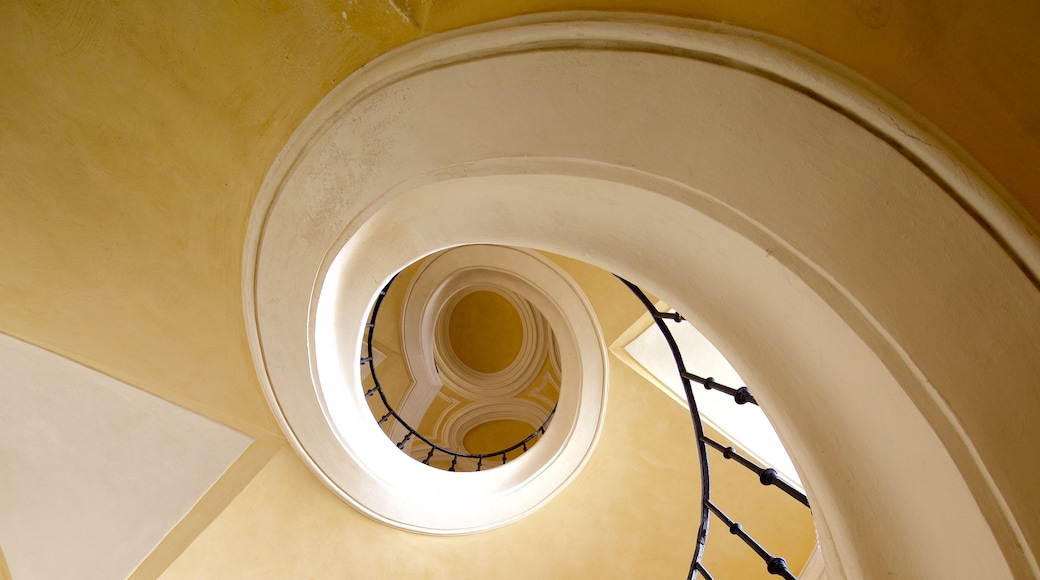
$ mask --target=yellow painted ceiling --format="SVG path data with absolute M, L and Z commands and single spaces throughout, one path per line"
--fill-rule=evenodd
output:
M 519 314 L 509 301 L 499 294 L 488 291 L 476 291 L 466 295 L 459 300 L 451 311 L 448 323 L 449 344 L 461 362 L 474 370 L 485 373 L 495 373 L 503 370 L 513 362 L 520 350 L 524 332 Z

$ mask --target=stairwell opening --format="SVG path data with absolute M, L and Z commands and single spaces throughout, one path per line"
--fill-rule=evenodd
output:
M 452 472 L 471 472 L 497 468 L 519 457 L 537 445 L 551 425 L 560 396 L 561 366 L 555 335 L 544 315 L 522 295 L 495 282 L 494 277 L 471 270 L 466 286 L 453 285 L 450 292 L 443 291 L 455 272 L 438 266 L 436 262 L 457 249 L 437 253 L 404 268 L 379 293 L 366 319 L 362 352 L 363 370 L 362 384 L 372 416 L 388 438 L 406 455 L 425 465 Z M 497 255 L 509 253 L 494 246 L 482 250 Z M 427 374 L 431 358 L 435 375 Z M 432 344 L 423 341 L 432 335 Z

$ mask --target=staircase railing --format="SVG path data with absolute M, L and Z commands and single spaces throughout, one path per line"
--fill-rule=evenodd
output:
M 687 370 L 678 345 L 666 322 L 681 323 L 684 319 L 679 313 L 660 311 L 649 299 L 641 289 L 622 278 L 618 277 L 635 295 L 649 312 L 671 350 L 688 404 L 697 439 L 697 446 L 701 475 L 700 523 L 688 576 L 692 580 L 700 574 L 708 580 L 714 580 L 702 562 L 712 514 L 725 525 L 730 532 L 745 542 L 765 562 L 768 573 L 790 580 L 798 580 L 788 568 L 785 558 L 775 556 L 768 551 L 712 501 L 708 447 L 720 452 L 723 458 L 734 461 L 757 475 L 761 485 L 775 486 L 803 505 L 809 507 L 807 496 L 780 477 L 775 469 L 761 466 L 740 454 L 734 447 L 723 445 L 705 435 L 692 384 L 697 383 L 709 390 L 716 390 L 731 396 L 737 405 L 758 404 L 746 386 L 734 388 L 719 383 L 710 377 L 701 377 Z

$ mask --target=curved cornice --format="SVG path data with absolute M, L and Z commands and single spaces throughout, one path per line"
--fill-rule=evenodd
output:
M 246 311 L 255 359 L 271 403 L 291 441 L 332 488 L 347 475 L 319 456 L 351 438 L 323 427 L 348 395 L 321 387 L 323 402 L 314 404 L 310 372 L 356 375 L 355 365 L 325 369 L 303 346 L 312 343 L 307 321 L 332 324 L 314 313 L 316 291 L 331 280 L 349 294 L 338 306 L 361 313 L 389 275 L 422 256 L 456 244 L 485 243 L 532 247 L 584 259 L 638 282 L 696 321 L 750 382 L 807 480 L 829 567 L 852 576 L 1040 575 L 1033 549 L 1040 546 L 1040 517 L 1031 509 L 1034 485 L 1019 464 L 1040 436 L 1032 403 L 1009 406 L 979 395 L 978 384 L 1000 384 L 1003 400 L 1034 401 L 1040 323 L 1040 245 L 971 160 L 883 92 L 828 62 L 779 40 L 722 25 L 633 15 L 569 14 L 516 19 L 432 37 L 382 57 L 344 82 L 307 118 L 271 169 L 257 202 L 246 243 Z M 560 340 L 564 376 L 577 344 Z M 277 390 L 303 377 L 308 396 Z M 276 335 L 294 345 L 282 351 L 269 343 Z M 1014 438 L 992 438 L 1014 424 Z

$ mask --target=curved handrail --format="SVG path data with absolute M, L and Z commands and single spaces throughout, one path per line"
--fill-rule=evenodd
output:
M 707 451 L 708 446 L 721 452 L 725 459 L 733 460 L 759 476 L 760 483 L 766 486 L 773 485 L 809 508 L 809 503 L 806 496 L 781 478 L 775 469 L 758 465 L 742 455 L 733 446 L 727 447 L 705 436 L 691 382 L 697 382 L 709 390 L 714 389 L 732 396 L 736 404 L 741 405 L 748 403 L 759 405 L 746 386 L 735 389 L 717 382 L 711 377 L 703 378 L 687 371 L 680 349 L 665 321 L 681 322 L 685 319 L 678 312 L 663 312 L 657 309 L 641 289 L 622 278 L 618 277 L 635 295 L 651 315 L 654 321 L 670 348 L 684 389 L 697 438 L 698 457 L 700 462 L 702 487 L 701 516 L 697 539 L 688 577 L 692 580 L 700 573 L 708 580 L 712 580 L 712 576 L 702 564 L 702 559 L 709 529 L 710 514 L 714 514 L 727 528 L 731 533 L 738 536 L 757 554 L 763 559 L 770 574 L 781 576 L 787 580 L 797 580 L 796 576 L 790 572 L 785 559 L 773 555 L 766 550 L 736 522 L 711 501 L 710 469 Z
M 407 423 L 396 411 L 389 402 L 378 379 L 374 362 L 373 342 L 376 320 L 383 301 L 390 287 L 396 279 L 396 275 L 381 290 L 373 306 L 369 322 L 366 324 L 367 334 L 367 356 L 361 358 L 360 365 L 368 364 L 374 386 L 365 391 L 366 398 L 378 394 L 387 412 L 378 421 L 379 426 L 391 418 L 395 419 L 407 432 L 403 439 L 395 444 L 402 452 L 407 442 L 414 437 L 431 448 L 422 463 L 428 465 L 437 450 L 453 458 L 449 471 L 456 471 L 457 463 L 459 458 L 476 459 L 477 463 L 476 471 L 482 471 L 484 459 L 501 457 L 501 465 L 508 461 L 507 454 L 521 448 L 526 452 L 532 440 L 544 434 L 556 411 L 555 405 L 542 424 L 524 439 L 508 447 L 494 452 L 475 454 L 448 449 L 430 440 Z

